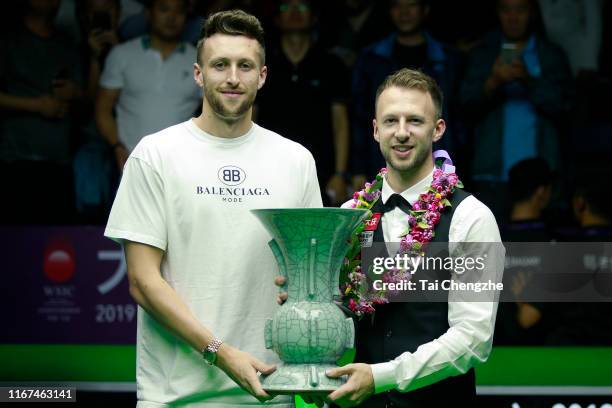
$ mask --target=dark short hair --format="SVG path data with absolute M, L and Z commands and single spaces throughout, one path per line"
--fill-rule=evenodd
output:
M 441 118 L 442 114 L 443 95 L 440 88 L 434 79 L 421 71 L 404 68 L 388 76 L 378 88 L 376 94 L 376 105 L 378 100 L 383 91 L 389 88 L 394 87 L 409 89 L 416 89 L 430 94 L 433 102 L 437 119 Z
M 264 31 L 260 22 L 256 17 L 241 10 L 230 10 L 228 11 L 223 11 L 212 14 L 205 20 L 200 38 L 197 44 L 197 63 L 201 65 L 201 54 L 205 40 L 215 34 L 223 34 L 235 36 L 244 36 L 255 40 L 261 45 L 261 53 L 260 57 L 262 66 L 265 64 L 265 48 Z
M 517 203 L 525 200 L 531 197 L 539 187 L 552 185 L 553 179 L 553 175 L 547 161 L 539 157 L 521 160 L 511 168 L 509 172 L 509 176 L 508 185 L 510 196 L 512 203 Z

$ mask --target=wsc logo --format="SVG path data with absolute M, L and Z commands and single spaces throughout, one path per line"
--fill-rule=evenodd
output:
M 224 166 L 218 170 L 218 177 L 221 182 L 226 185 L 231 186 L 236 186 L 242 183 L 246 178 L 246 173 L 240 168 L 236 166 L 230 166 Z

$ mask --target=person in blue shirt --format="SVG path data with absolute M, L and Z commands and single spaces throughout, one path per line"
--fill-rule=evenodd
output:
M 377 145 L 372 139 L 372 119 L 374 115 L 374 104 L 377 89 L 387 76 L 402 68 L 419 69 L 433 78 L 439 85 L 444 95 L 444 102 L 442 114 L 447 123 L 451 124 L 447 129 L 445 137 L 434 145 L 434 149 L 445 149 L 454 157 L 461 144 L 461 124 L 454 109 L 461 70 L 460 59 L 457 51 L 435 39 L 425 30 L 424 25 L 430 9 L 428 2 L 423 0 L 393 0 L 390 4 L 389 12 L 395 29 L 393 33 L 383 39 L 368 46 L 361 53 L 354 67 L 352 83 L 353 109 L 351 160 L 351 169 L 354 175 L 354 188 L 362 186 L 365 181 L 373 178 L 385 163 Z

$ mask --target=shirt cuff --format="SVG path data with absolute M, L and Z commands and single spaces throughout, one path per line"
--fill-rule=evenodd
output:
M 375 394 L 377 394 L 394 389 L 397 387 L 396 381 L 395 370 L 396 365 L 392 362 L 387 362 L 383 363 L 373 364 L 370 365 L 374 380 Z

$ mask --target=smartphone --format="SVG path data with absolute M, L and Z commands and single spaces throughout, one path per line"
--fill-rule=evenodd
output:
M 112 28 L 111 17 L 109 13 L 101 11 L 103 12 L 96 12 L 92 15 L 91 26 L 91 30 L 98 30 L 107 31 Z
M 516 44 L 510 43 L 503 43 L 501 47 L 500 55 L 501 59 L 504 64 L 510 64 L 514 61 L 520 58 L 521 54 L 521 50 Z

